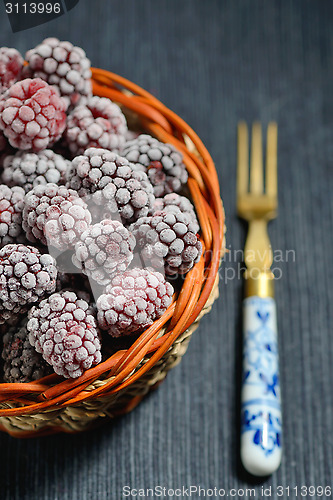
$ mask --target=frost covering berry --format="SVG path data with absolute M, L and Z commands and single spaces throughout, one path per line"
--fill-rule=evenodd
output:
M 153 192 L 153 188 L 145 173 L 135 171 L 133 166 L 128 161 L 117 154 L 104 149 L 88 148 L 83 155 L 76 157 L 72 162 L 72 167 L 68 177 L 68 186 L 72 189 L 76 190 L 81 197 L 89 197 L 93 203 L 112 214 L 119 214 L 125 223 L 133 222 L 142 216 L 147 215 L 152 208 L 155 198 Z
M 66 112 L 67 106 L 65 101 L 58 94 L 55 88 L 39 78 L 27 79 L 18 82 L 13 85 L 4 93 L 0 102 L 0 129 L 7 138 L 11 146 L 23 150 L 32 150 L 36 152 L 46 148 L 50 146 L 60 139 L 66 125 Z
M 0 50 L 0 94 L 7 90 L 8 88 L 21 78 L 21 75 L 23 67 L 23 58 L 19 52 L 15 48 L 1 47 Z
M 25 239 L 22 227 L 22 214 L 25 192 L 20 186 L 9 187 L 3 184 L 0 184 L 0 247 L 10 243 L 23 243 Z
M 73 263 L 85 274 L 101 285 L 107 285 L 115 274 L 125 271 L 133 259 L 133 250 L 135 246 L 135 239 L 131 233 L 118 221 L 104 220 L 101 222 L 89 227 L 81 236 L 80 240 L 75 247 L 75 254 L 73 257 Z
M 66 99 L 68 104 L 76 105 L 84 97 L 91 95 L 91 67 L 90 62 L 82 48 L 78 47 L 67 41 L 61 41 L 56 38 L 52 37 L 46 39 L 40 44 L 26 53 L 26 58 L 28 65 L 24 70 L 24 74 L 32 78 L 40 78 L 46 81 L 51 85 L 56 86 L 59 90 L 60 94 Z
M 67 173 L 70 167 L 70 161 L 64 158 L 50 149 L 48 149 L 35 153 L 25 152 L 19 151 L 13 155 L 6 156 L 3 163 L 4 170 L 1 176 L 2 181 L 9 186 L 21 186 L 27 194 L 33 187 L 42 184 L 53 183 L 63 185 L 66 181 Z
M 135 237 L 137 246 L 141 251 L 141 256 L 146 265 L 150 265 L 156 269 L 160 269 L 164 267 L 166 274 L 170 276 L 179 274 L 182 275 L 187 273 L 200 258 L 202 250 L 202 246 L 197 233 L 199 229 L 198 223 L 192 221 L 188 214 L 183 214 L 179 211 L 170 212 L 160 211 L 151 216 L 140 218 L 133 224 L 129 228 Z
M 67 126 L 64 137 L 69 149 L 73 156 L 83 154 L 85 150 L 91 147 L 102 148 L 117 152 L 121 150 L 125 143 L 125 137 L 127 130 L 126 119 L 118 105 L 112 102 L 109 98 L 95 96 L 87 99 L 85 103 L 76 107 L 69 115 L 67 121 Z
M 185 215 L 189 216 L 192 221 L 198 224 L 198 222 L 194 207 L 190 200 L 187 197 L 179 195 L 178 193 L 170 193 L 161 198 L 156 198 L 153 209 L 153 212 L 164 210 L 162 211 L 167 212 L 180 212 Z
M 90 313 L 89 305 L 85 300 L 79 299 L 74 292 L 65 291 L 51 295 L 48 299 L 42 301 L 39 305 L 32 308 L 28 315 L 29 319 L 27 326 L 30 342 L 43 357 L 53 368 L 56 373 L 67 378 L 76 378 L 82 375 L 84 371 L 97 364 L 101 361 L 101 345 L 95 319 Z
M 80 236 L 88 227 L 91 221 L 91 215 L 84 200 L 79 197 L 76 191 L 50 183 L 49 184 L 41 185 L 35 187 L 25 196 L 22 225 L 27 237 L 29 241 L 34 242 L 40 241 L 43 245 L 50 245 L 60 250 L 65 250 L 74 247 L 75 243 L 79 240 Z
M 121 154 L 131 162 L 137 165 L 140 170 L 143 169 L 147 174 L 150 181 L 154 187 L 154 193 L 156 197 L 161 197 L 166 194 L 179 191 L 183 185 L 187 182 L 188 174 L 180 152 L 178 152 L 174 146 L 170 144 L 165 144 L 150 136 L 142 133 L 139 137 L 131 141 L 127 142 Z
M 154 320 L 160 317 L 171 303 L 173 292 L 173 288 L 171 284 L 167 282 L 161 273 L 145 269 L 134 268 L 116 276 L 106 288 L 105 293 L 98 298 L 97 303 L 97 318 L 100 328 L 107 331 L 111 335 L 116 337 L 133 333 L 139 333 L 152 324 Z
M 4 361 L 3 372 L 3 381 L 9 383 L 25 383 L 40 379 L 51 372 L 51 368 L 36 351 L 29 341 L 26 325 L 27 321 L 25 319 L 22 324 L 11 328 L 3 337 L 3 343 L 2 358 Z
M 57 271 L 55 259 L 51 255 L 45 254 L 41 255 L 38 249 L 33 247 L 20 244 L 8 244 L 0 250 L 0 325 L 13 316 L 24 311 L 29 304 L 36 302 L 47 295 L 54 292 L 56 285 Z

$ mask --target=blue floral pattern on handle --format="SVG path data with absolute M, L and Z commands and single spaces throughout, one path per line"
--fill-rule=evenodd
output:
M 263 457 L 267 457 L 277 453 L 281 453 L 281 438 L 281 430 L 282 424 L 281 413 L 277 339 L 275 299 L 268 298 L 250 297 L 244 300 L 244 341 L 243 364 L 242 399 L 241 429 L 242 435 L 249 432 L 251 436 L 251 446 L 262 450 Z

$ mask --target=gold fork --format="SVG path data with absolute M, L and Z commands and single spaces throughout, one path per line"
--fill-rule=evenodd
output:
M 248 221 L 249 227 L 244 253 L 246 268 L 244 275 L 245 281 L 245 292 L 243 318 L 244 341 L 243 352 L 243 376 L 241 400 L 241 457 L 244 467 L 252 474 L 261 476 L 270 474 L 276 470 L 280 464 L 282 452 L 281 445 L 281 430 L 282 424 L 279 379 L 276 310 L 274 295 L 274 275 L 271 270 L 273 259 L 273 253 L 267 231 L 267 222 L 277 216 L 277 124 L 273 122 L 268 124 L 267 135 L 265 183 L 264 179 L 262 137 L 261 125 L 255 122 L 252 127 L 251 157 L 249 174 L 249 146 L 247 123 L 240 122 L 238 126 L 237 210 L 240 217 Z

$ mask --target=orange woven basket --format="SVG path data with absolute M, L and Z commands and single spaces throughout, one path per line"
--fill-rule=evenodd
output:
M 69 380 L 53 374 L 31 383 L 0 383 L 0 429 L 14 436 L 27 437 L 60 432 L 77 432 L 85 430 L 103 419 L 115 417 L 130 411 L 138 404 L 147 392 L 162 382 L 168 371 L 180 361 L 187 348 L 188 343 L 202 316 L 207 313 L 218 294 L 218 273 L 220 261 L 224 250 L 224 213 L 220 195 L 218 178 L 213 161 L 199 137 L 183 120 L 152 95 L 135 84 L 117 75 L 101 69 L 93 69 L 93 95 L 107 97 L 120 104 L 129 121 L 134 120 L 138 126 L 163 142 L 171 143 L 182 152 L 189 175 L 188 186 L 199 220 L 204 251 L 200 260 L 186 276 L 181 289 L 174 297 L 173 302 L 164 314 L 139 336 L 129 348 L 119 350 L 111 355 L 107 360 L 88 370 L 79 379 Z

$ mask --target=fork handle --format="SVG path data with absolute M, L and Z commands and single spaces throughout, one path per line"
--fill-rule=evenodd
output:
M 246 470 L 255 476 L 265 476 L 274 472 L 279 466 L 282 454 L 281 443 L 281 432 L 282 422 L 279 377 L 278 347 L 276 313 L 276 304 L 274 298 L 268 297 L 251 296 L 244 299 L 243 306 L 243 373 L 241 397 L 241 459 Z

